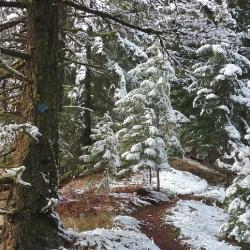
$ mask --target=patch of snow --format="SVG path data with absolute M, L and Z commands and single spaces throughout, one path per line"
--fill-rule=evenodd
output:
M 230 114 L 230 111 L 228 107 L 224 105 L 221 105 L 217 107 L 217 108 L 222 110 L 226 112 L 228 114 Z
M 204 196 L 206 197 L 215 199 L 221 202 L 223 202 L 226 196 L 226 191 L 224 187 L 216 186 L 209 186 L 207 190 L 199 194 L 194 194 L 197 196 Z
M 192 194 L 204 192 L 207 189 L 208 185 L 207 181 L 202 179 L 199 177 L 192 174 L 188 172 L 179 171 L 174 169 L 170 169 L 170 170 L 160 172 L 160 177 L 161 189 L 164 190 L 169 191 L 175 194 L 180 195 Z M 155 184 L 157 180 L 156 181 L 156 177 L 155 176 L 152 180 L 153 184 Z
M 220 70 L 220 73 L 227 77 L 231 77 L 239 75 L 242 75 L 242 69 L 238 66 L 234 64 L 226 64 L 224 68 Z
M 241 138 L 240 132 L 236 129 L 236 127 L 231 124 L 229 124 L 224 127 L 226 128 L 224 128 L 228 136 L 233 139 L 240 140 Z
M 213 93 L 209 93 L 211 94 L 206 95 L 206 100 L 214 99 L 218 99 L 218 96 Z
M 160 249 L 144 234 L 132 231 L 127 231 L 119 229 L 113 229 L 109 230 L 105 229 L 98 229 L 100 228 L 94 230 L 81 233 L 77 235 L 79 238 L 75 245 L 83 247 L 87 247 L 98 250 L 106 249 L 107 250 L 128 250 L 126 249 L 135 250 L 141 249 L 156 250 Z
M 224 211 L 224 210 L 216 206 L 210 206 L 206 205 L 200 201 L 180 200 L 177 204 L 171 211 L 171 215 L 167 215 L 165 218 L 166 223 L 174 225 L 176 227 L 180 228 L 181 231 L 180 238 L 189 245 L 191 246 L 191 249 L 221 250 L 236 250 L 241 248 L 234 246 L 230 245 L 224 241 L 219 241 L 218 237 L 218 233 L 221 226 L 224 223 L 228 220 L 228 215 Z
M 22 175 L 26 168 L 25 166 L 20 166 L 20 167 L 8 169 L 5 170 L 4 176 L 9 177 L 16 177 L 15 182 L 21 185 L 32 187 L 31 186 L 31 184 L 22 180 Z
M 113 220 L 113 224 L 121 229 L 131 231 L 131 230 L 134 231 L 139 232 L 140 224 L 139 226 L 139 221 L 134 218 L 130 216 L 121 215 L 117 215 Z

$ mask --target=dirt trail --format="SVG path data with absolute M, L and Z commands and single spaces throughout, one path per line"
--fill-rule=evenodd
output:
M 177 234 L 176 230 L 172 226 L 163 224 L 162 218 L 166 212 L 166 210 L 174 206 L 177 203 L 165 202 L 167 203 L 143 207 L 135 212 L 131 215 L 141 222 L 141 231 L 145 234 L 150 238 L 154 240 L 155 244 L 162 250 L 183 250 L 190 249 L 186 246 L 181 244 L 181 241 L 177 239 Z
M 178 230 L 174 227 L 170 225 L 165 225 L 162 219 L 166 213 L 166 211 L 174 207 L 179 199 L 192 200 L 190 199 L 201 200 L 205 198 L 209 203 L 210 199 L 205 197 L 197 197 L 190 195 L 183 195 L 170 202 L 170 201 L 161 204 L 144 207 L 134 212 L 132 216 L 141 222 L 141 231 L 154 240 L 155 244 L 162 250 L 186 250 L 190 248 L 178 238 Z M 171 166 L 176 169 L 183 171 L 187 171 L 192 173 L 202 178 L 207 180 L 209 183 L 214 185 L 224 183 L 226 182 L 227 177 L 216 171 L 209 171 L 199 166 L 190 163 L 180 159 L 171 160 Z

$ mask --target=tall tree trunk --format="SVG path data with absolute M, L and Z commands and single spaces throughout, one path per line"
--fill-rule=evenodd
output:
M 16 150 L 18 154 L 16 158 L 17 164 L 27 167 L 22 176 L 23 180 L 30 183 L 32 187 L 17 184 L 12 192 L 12 196 L 8 204 L 8 210 L 13 210 L 15 214 L 6 220 L 3 238 L 4 242 L 4 249 L 27 250 L 48 250 L 58 248 L 60 244 L 60 240 L 58 232 L 58 220 L 53 213 L 53 208 L 43 209 L 48 203 L 51 198 L 56 198 L 58 182 L 57 175 L 58 149 L 58 109 L 60 88 L 58 78 L 58 4 L 56 0 L 34 0 L 28 1 L 28 26 L 27 31 L 28 35 L 27 50 L 31 55 L 31 59 L 27 64 L 27 75 L 31 81 L 24 83 L 23 94 L 20 109 L 22 118 L 21 123 L 30 122 L 38 127 L 39 131 L 42 134 L 38 143 L 24 134 L 18 138 Z
M 91 133 L 91 113 L 90 111 L 93 107 L 92 102 L 92 90 L 91 86 L 92 76 L 91 68 L 89 67 L 87 67 L 86 72 L 86 76 L 83 82 L 84 82 L 85 89 L 84 106 L 87 108 L 84 113 L 84 124 L 85 126 L 83 134 L 81 138 L 81 143 L 85 146 L 91 145 L 92 144 Z M 87 61 L 90 65 L 91 63 L 91 44 L 88 40 L 86 48 L 86 55 Z M 92 27 L 89 27 L 88 30 L 88 35 L 91 36 L 93 32 Z

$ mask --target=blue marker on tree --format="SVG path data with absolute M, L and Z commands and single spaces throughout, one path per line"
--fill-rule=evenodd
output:
M 39 106 L 38 108 L 39 112 L 43 113 L 49 108 L 44 104 L 46 103 L 41 102 L 40 101 Z

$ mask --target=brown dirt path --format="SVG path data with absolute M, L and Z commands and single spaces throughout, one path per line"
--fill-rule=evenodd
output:
M 162 220 L 162 218 L 168 209 L 169 209 L 177 203 L 175 202 L 165 202 L 167 203 L 144 207 L 134 212 L 132 215 L 134 217 L 141 222 L 141 231 L 145 234 L 150 238 L 154 240 L 155 244 L 162 250 L 186 250 L 190 248 L 182 244 L 180 240 L 177 239 L 177 233 L 176 229 L 169 225 L 165 225 Z

